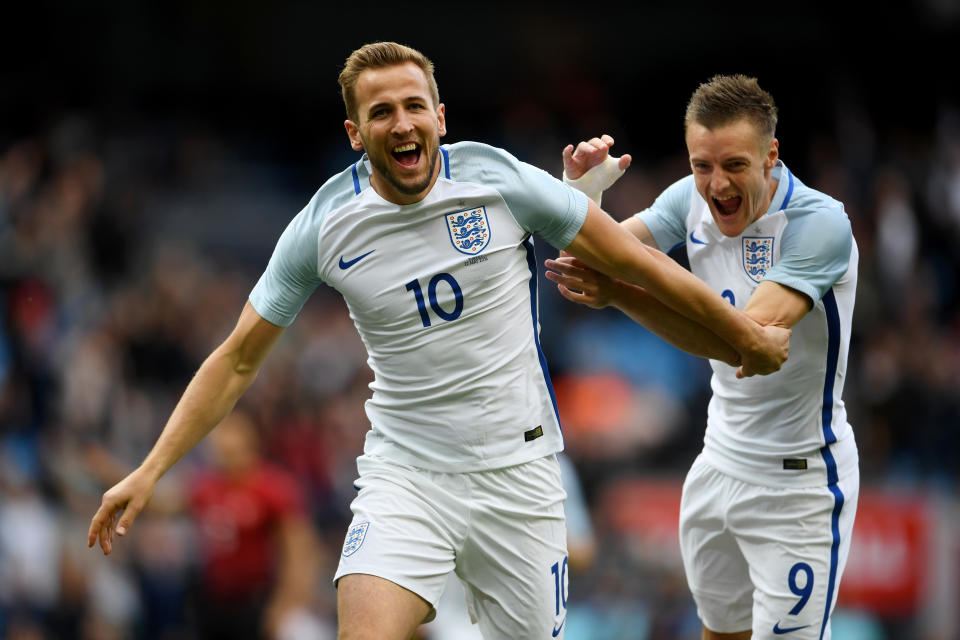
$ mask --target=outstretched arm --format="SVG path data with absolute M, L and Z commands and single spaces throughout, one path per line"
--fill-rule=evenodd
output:
M 548 268 L 546 277 L 557 284 L 560 294 L 569 300 L 596 309 L 612 306 L 675 346 L 696 356 L 723 361 L 732 366 L 738 366 L 742 363 L 739 353 L 712 331 L 668 307 L 640 287 L 604 275 L 588 267 L 575 258 L 566 256 L 544 262 Z
M 714 332 L 741 355 L 741 374 L 746 376 L 771 373 L 778 370 L 787 357 L 789 330 L 774 327 L 764 328 L 721 298 L 702 281 L 660 251 L 647 247 L 604 212 L 590 200 L 586 219 L 579 233 L 565 250 L 588 266 L 609 276 L 640 286 L 667 307 Z
M 248 301 L 232 333 L 204 362 L 188 385 L 155 445 L 141 465 L 104 494 L 101 505 L 92 520 L 88 533 L 88 546 L 92 547 L 98 539 L 104 554 L 111 553 L 114 533 L 123 537 L 152 496 L 157 481 L 168 470 L 232 410 L 237 400 L 253 381 L 264 359 L 282 333 L 284 329 L 263 320 Z

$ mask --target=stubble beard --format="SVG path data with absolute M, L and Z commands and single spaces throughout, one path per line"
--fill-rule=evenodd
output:
M 420 194 L 429 186 L 437 169 L 437 159 L 439 155 L 439 144 L 436 144 L 427 164 L 428 170 L 423 181 L 412 184 L 402 182 L 393 172 L 388 159 L 382 161 L 370 154 L 367 155 L 373 167 L 378 173 L 382 177 L 394 188 L 402 194 L 411 196 Z

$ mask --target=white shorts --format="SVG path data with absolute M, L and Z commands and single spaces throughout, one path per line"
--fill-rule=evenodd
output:
M 564 498 L 559 465 L 554 454 L 524 464 L 501 469 L 464 473 L 443 473 L 409 467 L 371 456 L 358 457 L 358 495 L 351 504 L 354 517 L 349 528 L 334 581 L 347 574 L 361 573 L 383 577 L 417 594 L 436 607 L 451 570 L 463 581 L 470 615 L 486 638 L 562 638 L 566 611 L 567 583 L 567 558 Z
M 830 640 L 829 618 L 836 601 L 840 579 L 847 560 L 859 492 L 859 474 L 855 470 L 830 486 L 806 488 L 761 486 L 740 481 L 717 470 L 700 455 L 694 463 L 683 485 L 680 518 L 680 543 L 687 580 L 704 626 L 717 633 L 732 633 L 752 629 L 754 640 L 788 637 L 792 640 Z

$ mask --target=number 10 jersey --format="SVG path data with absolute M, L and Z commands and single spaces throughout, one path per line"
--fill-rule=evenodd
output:
M 365 409 L 371 424 L 363 452 L 434 471 L 470 471 L 500 468 L 530 461 L 562 449 L 562 437 L 546 361 L 539 343 L 536 264 L 531 233 L 559 248 L 568 247 L 586 218 L 587 198 L 538 169 L 496 148 L 469 141 L 440 147 L 440 176 L 424 200 L 407 206 L 386 202 L 369 184 L 370 169 L 366 157 L 326 182 L 284 231 L 266 269 L 250 295 L 250 303 L 265 320 L 288 327 L 316 286 L 325 281 L 342 295 L 365 346 L 375 377 Z

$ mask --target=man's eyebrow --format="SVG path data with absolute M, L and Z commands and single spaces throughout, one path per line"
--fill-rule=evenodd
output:
M 405 104 L 413 102 L 419 102 L 428 103 L 431 101 L 426 96 L 415 94 L 401 99 L 400 101 Z M 381 108 L 389 108 L 393 102 L 384 100 L 374 103 L 369 106 L 367 110 L 369 113 Z

